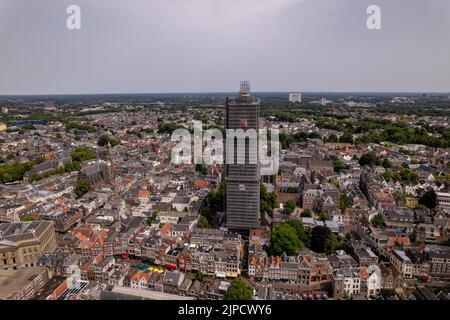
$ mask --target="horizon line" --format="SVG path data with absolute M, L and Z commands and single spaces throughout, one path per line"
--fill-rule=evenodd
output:
M 0 98 L 11 97 L 42 97 L 75 96 L 107 96 L 130 95 L 171 95 L 190 94 L 188 95 L 197 94 L 237 94 L 239 91 L 173 91 L 169 91 L 167 92 L 136 92 L 106 93 L 49 93 L 27 94 L 0 94 Z M 327 91 L 310 91 L 290 90 L 292 91 L 285 90 L 281 91 L 252 91 L 251 94 L 288 94 L 292 93 L 305 95 L 310 94 L 394 94 L 398 93 L 405 94 L 415 94 L 413 95 L 421 94 L 444 95 L 450 95 L 450 91 L 400 91 L 402 90 L 394 91 L 374 91 L 370 90 L 366 91 L 339 91 L 335 90 Z

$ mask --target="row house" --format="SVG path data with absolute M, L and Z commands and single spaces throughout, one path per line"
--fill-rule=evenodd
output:
M 432 279 L 439 280 L 448 281 L 450 278 L 450 247 L 442 246 L 432 245 L 428 247 L 429 251 L 428 253 L 429 269 L 429 274 Z
M 400 272 L 405 279 L 411 279 L 413 276 L 413 264 L 410 258 L 406 255 L 405 251 L 397 250 L 390 250 L 389 253 L 389 260 L 394 267 Z
M 353 252 L 352 253 L 355 259 L 361 267 L 368 267 L 369 265 L 373 265 L 378 263 L 378 256 L 369 248 L 365 246 L 357 246 L 352 248 Z
M 350 297 L 359 295 L 361 290 L 361 279 L 360 270 L 357 268 L 352 269 L 351 267 L 346 269 L 337 269 L 332 271 L 332 287 L 333 297 L 338 298 L 345 296 Z
M 432 244 L 437 244 L 437 243 L 441 236 L 439 227 L 434 225 L 435 224 L 429 224 L 421 223 L 416 225 L 415 226 L 412 234 L 414 240 L 419 243 Z
M 404 279 L 401 273 L 394 267 L 390 264 L 385 262 L 381 262 L 379 265 L 380 270 L 382 275 L 382 286 L 381 284 L 382 289 L 391 290 L 402 287 L 404 282 Z
M 125 279 L 122 285 L 130 287 L 134 289 L 147 290 L 151 291 L 164 292 L 163 275 L 158 273 L 155 273 L 147 271 L 140 271 L 142 270 L 136 272 L 134 271 L 126 277 L 126 281 Z
M 206 229 L 197 228 L 192 231 L 190 239 L 190 243 L 195 245 L 198 246 L 205 246 L 214 245 L 223 241 L 223 240 L 225 233 L 223 230 L 219 229 L 212 229 L 204 228 Z
M 413 266 L 413 277 L 417 277 L 418 278 L 423 276 L 427 276 L 429 272 L 429 267 L 428 258 L 423 246 L 419 246 L 417 249 L 417 247 L 413 247 L 406 249 L 406 255 L 409 257 L 412 262 Z
M 270 257 L 263 255 L 258 256 L 254 255 L 249 260 L 249 276 L 253 276 L 268 281 L 279 280 L 307 285 L 312 285 L 330 280 L 330 273 L 331 269 L 330 264 L 326 258 L 321 258 L 313 256 L 304 256 L 292 257 L 282 256 Z
M 378 296 L 382 288 L 383 279 L 382 278 L 382 273 L 380 269 L 377 264 L 373 264 L 366 267 L 360 267 L 360 273 L 361 285 L 360 290 L 361 294 L 367 298 L 374 297 Z
M 405 207 L 396 207 L 394 208 L 387 208 L 383 211 L 384 221 L 387 228 L 394 229 L 401 229 L 405 231 L 409 235 L 413 234 L 414 224 L 415 220 L 414 213 L 411 208 Z

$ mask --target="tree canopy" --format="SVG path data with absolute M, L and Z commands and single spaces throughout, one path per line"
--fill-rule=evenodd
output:
M 0 184 L 12 182 L 22 180 L 25 173 L 32 169 L 33 166 L 43 162 L 46 159 L 40 157 L 32 161 L 22 162 L 15 162 L 11 165 L 5 164 L 0 164 Z
M 97 143 L 100 146 L 105 146 L 109 143 L 111 147 L 112 147 L 116 146 L 120 144 L 120 141 L 111 136 L 105 134 L 103 135 L 102 135 L 98 138 Z
M 78 180 L 75 186 L 75 191 L 74 191 L 77 196 L 77 197 L 81 197 L 88 192 L 91 191 L 91 185 L 89 181 L 84 179 L 79 179 L 81 180 Z
M 308 208 L 306 208 L 301 212 L 300 216 L 303 217 L 312 217 L 312 210 Z
M 331 233 L 330 229 L 324 226 L 317 226 L 312 229 L 311 236 L 310 246 L 313 251 L 318 252 L 325 252 L 325 242 Z
M 364 153 L 361 157 L 358 162 L 361 166 L 372 166 L 370 167 L 376 166 L 381 164 L 380 160 L 375 153 L 376 152 L 371 151 L 367 153 Z
M 198 221 L 197 226 L 199 228 L 208 228 L 209 224 L 208 220 L 205 216 L 201 215 Z
M 284 214 L 290 214 L 295 210 L 296 206 L 296 202 L 293 200 L 289 200 L 284 204 L 283 213 Z
M 224 295 L 224 300 L 251 300 L 253 297 L 253 287 L 244 279 L 240 277 L 233 280 L 228 288 L 227 292 Z
M 384 218 L 382 214 L 380 213 L 378 213 L 372 218 L 370 222 L 372 223 L 372 225 L 378 228 L 382 226 L 384 223 Z
M 273 212 L 276 207 L 278 207 L 278 195 L 275 191 L 271 193 L 268 193 L 266 188 L 264 184 L 262 182 L 260 185 L 260 210 L 262 213 L 266 213 L 270 216 L 273 216 Z
M 281 224 L 274 227 L 271 233 L 271 241 L 270 246 L 268 249 L 268 253 L 275 256 L 285 253 L 288 255 L 293 255 L 303 248 L 303 244 L 309 240 L 309 237 L 306 231 L 305 231 L 300 221 L 292 220 Z
M 430 209 L 432 209 L 436 208 L 437 204 L 437 196 L 436 192 L 432 189 L 429 189 L 421 196 L 419 200 L 419 204 L 421 204 L 425 206 Z
M 96 157 L 96 152 L 88 148 L 84 147 L 76 147 L 71 153 L 71 158 L 73 162 L 77 162 L 81 163 L 81 162 L 93 159 Z
M 218 191 L 212 191 L 207 194 L 205 202 L 205 206 L 201 209 L 201 213 L 208 221 L 208 223 L 211 223 L 215 215 L 219 212 L 224 210 L 225 185 L 223 181 L 219 186 Z

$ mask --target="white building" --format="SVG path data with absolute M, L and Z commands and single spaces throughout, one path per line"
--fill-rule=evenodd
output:
M 380 268 L 376 265 L 371 265 L 366 268 L 361 280 L 361 291 L 365 292 L 366 297 L 372 297 L 377 296 L 380 292 L 382 288 L 382 274 Z
M 322 106 L 327 106 L 325 105 L 329 104 L 334 102 L 331 100 L 329 100 L 325 98 L 321 98 L 320 103 Z
M 444 209 L 450 210 L 450 193 L 438 192 L 437 193 L 437 203 L 439 208 Z
M 332 280 L 333 296 L 336 298 L 340 298 L 345 295 L 349 297 L 359 295 L 361 290 L 361 280 L 360 273 L 358 268 L 349 268 L 345 269 L 337 269 L 332 271 Z
M 290 93 L 289 96 L 289 102 L 296 103 L 301 103 L 302 99 L 302 94 L 298 93 Z

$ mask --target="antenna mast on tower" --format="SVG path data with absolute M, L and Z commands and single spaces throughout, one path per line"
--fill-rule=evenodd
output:
M 240 96 L 250 96 L 250 81 L 241 81 L 240 84 Z

